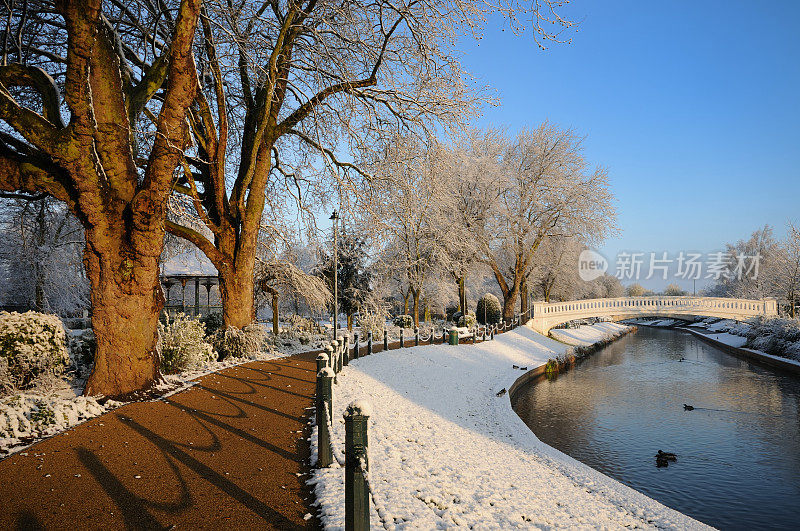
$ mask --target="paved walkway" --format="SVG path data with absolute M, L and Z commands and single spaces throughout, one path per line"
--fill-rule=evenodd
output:
M 205 529 L 290 529 L 319 527 L 315 518 L 303 519 L 310 512 L 311 493 L 305 484 L 309 452 L 307 416 L 313 401 L 316 352 L 265 362 L 253 362 L 205 376 L 192 388 L 160 401 L 128 404 L 0 461 L 0 529 Z

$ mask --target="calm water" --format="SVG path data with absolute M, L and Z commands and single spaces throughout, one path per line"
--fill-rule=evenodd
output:
M 800 529 L 800 377 L 770 371 L 735 358 L 683 332 L 641 327 L 637 333 L 624 337 L 553 381 L 532 382 L 519 390 L 513 408 L 541 440 L 592 467 L 677 510 L 721 529 Z M 677 454 L 677 461 L 666 468 L 656 468 L 654 456 L 659 449 Z M 695 406 L 695 411 L 684 411 L 683 403 Z

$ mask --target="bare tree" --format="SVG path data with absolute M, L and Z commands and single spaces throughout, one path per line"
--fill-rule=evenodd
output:
M 582 153 L 582 139 L 571 130 L 563 130 L 547 122 L 532 130 L 523 130 L 504 152 L 497 181 L 498 190 L 497 197 L 485 224 L 475 228 L 481 244 L 482 259 L 490 267 L 504 297 L 503 318 L 509 320 L 513 318 L 517 299 L 521 300 L 521 311 L 527 311 L 527 280 L 535 264 L 535 254 L 546 237 L 575 237 L 587 242 L 597 241 L 614 230 L 613 196 L 609 190 L 606 170 L 598 167 L 592 170 Z
M 493 183 L 498 171 L 503 151 L 507 146 L 507 139 L 500 131 L 489 129 L 484 131 L 470 130 L 447 150 L 442 152 L 444 177 L 447 194 L 439 203 L 442 221 L 441 243 L 444 250 L 441 267 L 446 270 L 455 282 L 458 290 L 459 311 L 466 313 L 468 309 L 466 288 L 467 274 L 481 272 L 480 252 L 481 246 L 474 229 L 486 225 L 488 211 L 497 198 L 498 189 Z
M 190 114 L 197 153 L 186 157 L 183 178 L 176 187 L 214 237 L 208 237 L 190 227 L 169 220 L 167 230 L 191 241 L 205 253 L 219 271 L 225 323 L 241 328 L 253 318 L 253 279 L 257 236 L 265 212 L 292 200 L 308 217 L 310 197 L 324 201 L 334 189 L 342 202 L 359 191 L 376 156 L 374 148 L 397 133 L 422 132 L 431 127 L 459 123 L 476 112 L 478 100 L 456 57 L 455 44 L 460 35 L 475 34 L 484 14 L 500 8 L 518 30 L 523 26 L 517 22 L 530 14 L 536 41 L 561 40 L 561 31 L 574 25 L 557 14 L 562 1 L 536 0 L 529 6 L 513 1 L 496 6 L 473 0 L 369 0 L 361 3 L 282 0 L 261 3 L 208 0 L 202 19 L 202 89 Z
M 441 205 L 447 198 L 444 174 L 441 165 L 441 147 L 432 138 L 425 144 L 412 137 L 398 137 L 386 150 L 384 160 L 374 168 L 373 190 L 368 200 L 369 208 L 364 210 L 371 219 L 366 223 L 373 226 L 387 248 L 383 255 L 393 259 L 391 267 L 403 272 L 410 294 L 403 299 L 411 303 L 411 312 L 415 325 L 419 325 L 420 302 L 426 280 L 440 260 L 443 220 L 441 216 Z
M 201 0 L 182 0 L 177 7 L 168 9 L 163 1 L 150 17 L 161 22 L 147 27 L 160 28 L 155 35 L 142 28 L 148 38 L 128 43 L 107 15 L 119 18 L 127 8 L 120 2 L 109 2 L 110 7 L 100 0 L 29 1 L 13 12 L 7 7 L 0 81 L 0 189 L 17 193 L 46 194 L 66 203 L 85 228 L 86 246 L 84 260 L 91 286 L 92 320 L 97 340 L 95 365 L 84 392 L 88 394 L 123 395 L 149 387 L 161 377 L 156 349 L 158 315 L 164 303 L 157 268 L 163 244 L 165 205 L 187 139 L 186 110 L 194 99 L 197 80 L 192 49 Z M 130 12 L 128 28 L 145 23 L 137 13 Z M 19 27 L 18 38 L 10 39 L 12 23 Z M 139 119 L 146 116 L 151 121 L 140 129 Z

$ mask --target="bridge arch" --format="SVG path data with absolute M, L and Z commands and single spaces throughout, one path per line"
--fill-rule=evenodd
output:
M 704 297 L 682 297 L 652 296 L 650 297 L 626 297 L 607 299 L 595 299 L 549 303 L 543 302 L 534 302 L 532 306 L 533 314 L 529 324 L 538 332 L 547 335 L 551 328 L 572 320 L 594 317 L 608 317 L 616 320 L 639 317 L 650 316 L 685 319 L 701 316 L 740 320 L 761 316 L 777 316 L 777 303 L 775 299 L 752 300 Z

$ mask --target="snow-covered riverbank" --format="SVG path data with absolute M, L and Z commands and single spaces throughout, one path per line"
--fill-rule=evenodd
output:
M 372 505 L 372 526 L 437 529 L 458 526 L 499 529 L 514 527 L 646 527 L 701 528 L 705 525 L 668 508 L 540 442 L 512 410 L 508 394 L 496 395 L 525 373 L 513 366 L 533 369 L 564 353 L 568 346 L 538 334 L 523 326 L 483 344 L 456 346 L 427 346 L 386 352 L 355 360 L 341 372 L 334 390 L 334 439 L 339 454 L 343 450 L 344 428 L 341 413 L 352 400 L 368 399 L 373 405 L 369 437 L 370 474 L 375 500 L 382 510 L 380 516 Z M 343 468 L 317 470 L 313 478 L 322 521 L 329 529 L 344 528 Z M 574 340 L 586 340 L 599 332 L 595 325 L 578 332 Z

